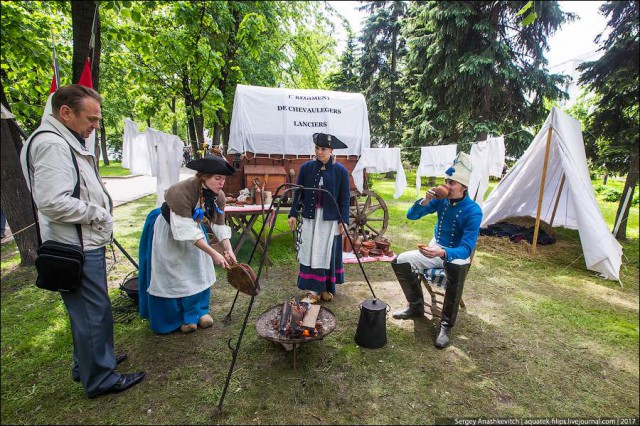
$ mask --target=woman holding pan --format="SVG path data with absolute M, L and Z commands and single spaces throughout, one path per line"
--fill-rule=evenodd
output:
M 191 161 L 185 166 L 198 172 L 195 176 L 172 185 L 166 192 L 164 205 L 150 212 L 146 220 L 140 242 L 139 308 L 141 317 L 150 319 L 151 330 L 159 334 L 169 333 L 178 329 L 185 333 L 212 326 L 213 320 L 209 313 L 211 285 L 216 281 L 214 264 L 225 268 L 236 261 L 230 242 L 231 230 L 224 221 L 225 195 L 222 189 L 228 176 L 236 171 L 223 157 L 209 155 L 203 158 Z M 223 255 L 209 245 L 203 222 L 208 222 L 214 235 L 224 249 Z

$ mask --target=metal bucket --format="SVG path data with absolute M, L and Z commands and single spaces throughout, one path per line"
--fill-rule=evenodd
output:
M 139 304 L 138 276 L 136 276 L 126 279 L 132 274 L 129 274 L 120 286 L 120 289 L 124 292 L 137 304 Z
M 373 349 L 380 348 L 387 344 L 386 325 L 386 317 L 388 309 L 387 304 L 378 299 L 365 300 L 360 306 L 360 317 L 356 333 L 354 339 L 357 344 L 362 347 Z

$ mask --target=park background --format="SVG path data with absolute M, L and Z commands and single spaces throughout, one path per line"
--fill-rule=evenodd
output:
M 361 301 L 371 296 L 357 266 L 347 266 L 348 283 L 331 305 L 340 325 L 327 339 L 302 347 L 299 370 L 292 370 L 290 354 L 262 339 L 249 327 L 224 405 L 224 417 L 213 417 L 230 360 L 227 340 L 237 338 L 244 299 L 229 327 L 220 323 L 235 295 L 221 271 L 212 296 L 214 328 L 191 335 L 156 336 L 131 311 L 130 301 L 117 289 L 132 267 L 115 249 L 109 256 L 109 282 L 115 310 L 124 314 L 116 327 L 116 346 L 130 355 L 123 368 L 147 370 L 143 386 L 91 402 L 69 378 L 71 343 L 68 321 L 59 297 L 34 288 L 33 235 L 27 232 L 2 246 L 2 423 L 36 424 L 121 423 L 334 424 L 432 423 L 443 417 L 638 417 L 638 195 L 622 210 L 622 195 L 636 188 L 638 172 L 638 2 L 606 2 L 601 5 L 606 27 L 597 45 L 601 52 L 575 74 L 573 81 L 553 73 L 546 55 L 551 38 L 574 18 L 563 12 L 565 2 L 361 2 L 365 21 L 356 34 L 327 2 L 2 2 L 2 103 L 16 118 L 15 122 L 27 135 L 38 125 L 50 86 L 54 46 L 61 84 L 77 82 L 87 57 L 91 58 L 94 87 L 105 97 L 103 131 L 96 142 L 104 175 L 117 164 L 125 117 L 179 136 L 197 152 L 206 141 L 226 147 L 235 86 L 240 83 L 272 87 L 315 88 L 359 92 L 367 98 L 373 146 L 411 147 L 455 143 L 466 153 L 471 143 L 492 134 L 504 134 L 511 163 L 523 153 L 552 106 L 559 106 L 581 121 L 593 185 L 609 228 L 622 215 L 622 229 L 616 236 L 624 248 L 621 282 L 602 280 L 584 268 L 577 231 L 546 229 L 559 240 L 532 256 L 528 244 L 481 237 L 464 295 L 467 307 L 455 329 L 455 344 L 443 352 L 433 349 L 434 321 L 388 321 L 389 344 L 379 351 L 359 348 L 353 341 Z M 22 137 L 2 119 L 2 207 L 15 231 L 28 227 L 30 207 L 17 159 Z M 433 220 L 411 223 L 403 216 L 415 196 L 408 191 L 396 201 L 392 197 L 392 178 L 372 176 L 371 187 L 388 201 L 391 218 L 387 234 L 396 253 L 431 238 Z M 295 294 L 295 255 L 290 234 L 274 240 L 272 255 L 276 260 L 250 318 Z M 116 238 L 136 257 L 141 224 L 156 200 L 148 196 L 116 208 Z M 367 274 L 380 298 L 395 309 L 405 302 L 388 264 L 379 262 L 366 265 Z M 583 90 L 570 104 L 563 90 L 578 82 Z M 348 33 L 344 49 L 338 49 L 337 29 Z M 408 171 L 418 160 L 409 154 L 405 160 Z

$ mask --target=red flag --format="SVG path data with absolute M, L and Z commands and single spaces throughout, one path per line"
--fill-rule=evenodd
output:
M 55 56 L 55 51 L 54 54 L 54 62 L 52 66 L 53 70 L 53 75 L 51 84 L 50 89 L 50 93 L 44 107 L 43 115 L 41 121 L 52 113 L 52 100 L 53 94 L 57 91 L 59 78 L 59 75 L 57 67 L 57 62 Z
M 93 88 L 91 69 L 91 64 L 90 59 L 91 58 L 87 57 L 85 63 L 84 68 L 78 82 L 79 85 L 82 85 L 91 88 Z
M 53 74 L 51 85 L 50 88 L 50 94 L 54 93 L 57 89 L 58 87 L 57 82 L 55 64 L 53 67 L 54 76 Z

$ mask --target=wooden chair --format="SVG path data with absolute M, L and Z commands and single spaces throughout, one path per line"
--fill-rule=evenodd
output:
M 431 268 L 424 270 L 418 274 L 421 282 L 425 287 L 431 298 L 431 301 L 428 307 L 432 316 L 440 318 L 446 289 L 447 281 L 446 274 L 444 268 Z M 462 298 L 460 300 L 460 307 L 465 308 L 465 304 Z M 440 295 L 440 299 L 436 297 Z

